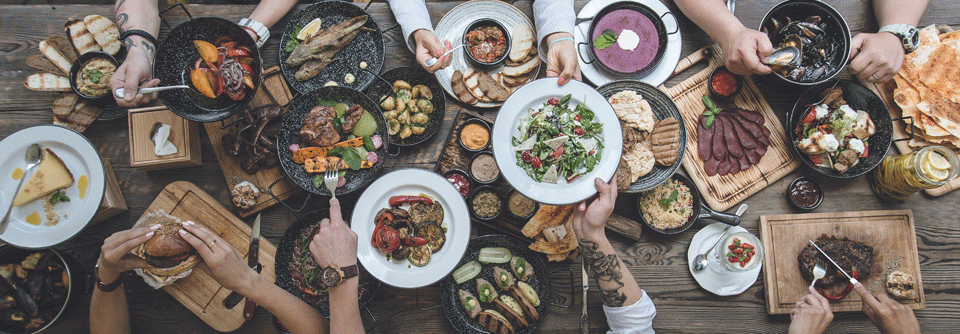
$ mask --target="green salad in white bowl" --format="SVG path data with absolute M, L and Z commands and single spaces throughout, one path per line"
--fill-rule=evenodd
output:
M 559 98 L 550 98 L 537 108 L 531 108 L 521 117 L 518 128 L 520 136 L 513 136 L 511 141 L 515 153 L 516 163 L 532 178 L 539 182 L 556 183 L 564 183 L 572 181 L 585 174 L 591 172 L 601 159 L 603 144 L 603 124 L 594 120 L 594 112 L 583 103 L 578 103 L 574 108 L 570 107 L 571 93 Z

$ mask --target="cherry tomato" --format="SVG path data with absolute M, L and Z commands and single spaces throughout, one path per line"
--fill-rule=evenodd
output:
M 596 151 L 595 149 L 591 149 L 588 153 L 589 156 L 590 154 L 590 156 L 594 155 Z
M 558 104 L 559 100 L 556 98 L 552 98 L 547 101 L 548 104 L 554 106 L 558 106 Z
M 807 124 L 812 122 L 816 119 L 815 106 L 811 106 L 808 110 L 808 112 L 801 121 L 802 124 Z
M 573 131 L 575 135 L 583 135 L 585 132 L 583 128 L 579 127 L 575 127 Z M 577 117 L 579 117 L 578 115 Z
M 529 150 L 522 152 L 521 157 L 522 161 L 526 162 L 530 162 L 531 160 L 531 156 L 529 152 L 530 152 Z
M 822 164 L 822 160 L 820 156 L 821 155 L 808 155 L 808 156 L 813 163 L 816 164 Z
M 541 159 L 537 156 L 535 156 L 531 158 L 531 163 L 534 168 L 538 168 L 542 167 L 542 163 Z
M 575 121 L 580 122 L 582 118 L 581 117 L 580 115 L 576 115 L 575 117 Z
M 861 158 L 867 157 L 869 154 L 869 147 L 865 141 L 864 143 L 864 151 L 858 156 Z

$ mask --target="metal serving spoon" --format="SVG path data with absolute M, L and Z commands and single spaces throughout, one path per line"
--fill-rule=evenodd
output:
M 28 174 L 34 167 L 38 165 L 41 159 L 40 154 L 40 148 L 39 144 L 33 144 L 27 148 L 25 155 L 25 160 L 27 163 L 27 167 L 21 177 L 16 189 L 11 196 L 12 198 L 0 223 L 0 233 L 4 232 L 7 226 L 7 220 L 12 209 L 13 205 L 13 200 L 15 198 Z
M 464 46 L 466 44 L 461 44 L 457 46 L 456 46 L 445 52 L 439 57 L 435 57 L 433 58 L 427 59 L 424 63 L 425 66 L 430 67 L 436 64 L 439 60 L 439 58 L 447 55 L 460 48 Z
M 191 88 L 187 85 L 178 85 L 174 86 L 152 87 L 139 89 L 136 94 L 147 94 L 166 90 L 175 89 L 186 89 Z M 117 89 L 114 93 L 117 98 L 124 98 L 125 91 L 123 87 Z
M 696 256 L 692 264 L 692 268 L 694 272 L 698 272 L 702 271 L 706 267 L 708 263 L 707 254 L 709 254 L 723 238 L 726 233 L 733 225 L 728 225 L 724 230 L 715 243 L 705 252 Z M 735 216 L 740 216 L 746 211 L 748 207 L 746 204 L 742 204 L 738 209 Z

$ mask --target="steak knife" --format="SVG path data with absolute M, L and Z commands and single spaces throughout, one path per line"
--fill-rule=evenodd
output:
M 842 273 L 850 280 L 850 283 L 854 284 L 858 283 L 858 280 L 852 277 L 843 269 L 827 254 L 818 246 L 811 240 L 808 239 L 809 242 L 823 255 Z
M 248 247 L 248 266 L 259 273 L 262 269 L 258 261 L 260 232 L 260 226 L 261 216 L 259 213 L 251 230 L 249 249 Z M 233 291 L 224 301 L 224 308 L 231 309 L 237 305 L 243 298 L 243 296 Z M 244 308 L 243 314 L 245 319 L 248 320 L 252 319 L 254 310 L 256 306 L 253 301 L 247 298 Z

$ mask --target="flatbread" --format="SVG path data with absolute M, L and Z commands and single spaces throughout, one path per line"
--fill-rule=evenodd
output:
M 652 132 L 656 119 L 653 114 L 652 109 L 647 101 L 642 98 L 636 91 L 627 90 L 616 93 L 607 100 L 611 105 L 619 118 L 625 122 L 642 130 L 648 132 Z
M 560 206 L 546 205 L 541 205 L 537 212 L 534 215 L 521 230 L 524 235 L 531 238 L 541 233 L 543 229 L 550 227 L 559 225 L 565 222 L 566 218 L 572 213 L 575 205 Z
M 944 97 L 938 92 L 931 90 L 927 90 L 921 94 L 923 102 L 918 103 L 917 107 L 923 112 L 928 109 L 931 117 L 941 126 L 954 136 L 960 137 L 960 104 L 952 102 Z
M 955 103 L 960 103 L 960 51 L 951 45 L 942 44 L 931 54 L 931 58 L 937 61 L 931 61 L 925 64 L 919 73 L 919 81 L 931 89 L 936 90 Z
M 533 57 L 521 65 L 517 66 L 507 66 L 503 68 L 502 73 L 506 76 L 514 76 L 512 77 L 521 76 L 527 74 L 533 71 L 539 65 L 540 61 L 539 57 Z
M 653 168 L 655 164 L 655 158 L 652 152 L 645 146 L 641 143 L 637 143 L 634 147 L 632 152 L 624 152 L 624 155 L 631 169 L 631 179 L 635 181 L 641 177 L 649 173 Z

